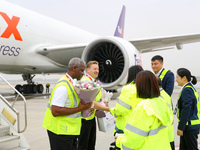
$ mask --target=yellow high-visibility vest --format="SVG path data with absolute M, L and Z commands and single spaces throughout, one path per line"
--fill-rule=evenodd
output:
M 114 132 L 114 133 L 118 130 L 124 130 L 125 127 L 128 119 L 129 119 L 129 116 L 132 112 L 134 108 L 141 100 L 141 99 L 136 97 L 136 89 L 135 84 L 131 83 L 129 84 L 124 86 L 121 91 L 118 102 L 114 108 L 110 108 L 110 111 L 112 115 L 116 118 L 116 126 Z
M 173 117 L 173 121 L 174 120 L 173 113 L 172 105 L 171 98 L 164 90 L 165 89 L 161 89 L 160 94 L 161 96 L 165 101 L 167 105 L 172 117 Z M 169 141 L 172 142 L 174 141 L 174 123 L 172 123 L 172 125 L 168 127 L 168 131 Z
M 200 124 L 200 107 L 199 100 L 199 96 L 197 92 L 192 86 L 188 85 L 184 87 L 184 89 L 188 87 L 191 88 L 192 88 L 193 92 L 194 90 L 194 94 L 195 96 L 197 101 L 196 105 L 197 109 L 197 113 L 198 119 L 196 120 L 190 120 L 191 125 L 196 125 Z M 178 121 L 180 121 L 179 118 L 179 108 L 178 110 L 178 115 L 177 113 Z M 183 90 L 182 90 L 179 96 L 178 101 L 179 99 L 181 95 Z M 188 121 L 186 124 L 187 125 L 189 125 Z M 178 102 L 177 103 L 177 109 L 178 107 Z
M 43 127 L 52 132 L 59 135 L 80 135 L 81 123 L 81 112 L 75 113 L 75 114 L 59 116 L 55 117 L 52 115 L 51 108 L 52 100 L 54 95 L 55 89 L 62 85 L 64 85 L 67 89 L 68 95 L 71 102 L 71 105 L 67 108 L 74 108 L 79 106 L 80 100 L 78 96 L 74 90 L 73 86 L 69 80 L 66 76 L 63 76 L 57 83 L 52 92 L 49 101 L 45 115 L 43 123 Z
M 165 102 L 161 97 L 156 97 L 158 98 L 146 99 L 142 100 L 134 109 L 124 130 L 124 132 L 125 136 L 119 136 L 116 141 L 116 146 L 120 148 L 122 149 L 120 150 L 132 150 L 130 149 L 139 150 L 171 150 L 171 148 L 168 136 L 168 131 L 167 127 L 171 125 L 173 120 L 168 108 Z
M 162 81 L 166 74 L 169 70 L 168 69 L 164 69 L 160 75 L 159 76 L 159 77 L 161 80 Z

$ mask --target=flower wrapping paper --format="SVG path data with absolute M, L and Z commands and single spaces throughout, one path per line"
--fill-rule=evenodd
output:
M 75 87 L 74 88 L 80 99 L 83 104 L 85 104 L 93 101 L 93 99 L 94 101 L 96 97 L 100 90 L 99 88 L 91 89 L 82 89 Z
M 101 89 L 101 85 L 98 85 L 100 84 L 94 82 L 94 83 L 87 81 L 80 81 L 76 83 L 74 87 L 75 90 L 80 99 L 83 104 L 89 103 L 95 100 L 97 95 Z M 81 112 L 83 118 L 86 118 L 92 115 L 92 113 L 90 113 L 90 109 L 86 110 L 85 110 Z M 92 110 L 94 107 L 94 103 L 91 107 Z

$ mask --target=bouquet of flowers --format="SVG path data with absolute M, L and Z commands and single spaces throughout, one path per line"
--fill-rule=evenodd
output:
M 106 103 L 108 106 L 108 103 L 113 95 L 113 93 L 111 92 L 109 92 L 105 90 L 102 88 L 101 91 L 102 95 L 101 99 L 102 97 L 101 104 L 105 106 L 106 106 Z M 105 112 L 101 110 L 97 110 L 95 115 L 97 116 L 95 117 L 102 118 L 106 116 Z
M 88 81 L 77 81 L 74 87 L 75 90 L 79 97 L 81 101 L 81 102 L 85 104 L 94 101 L 92 100 L 96 100 L 95 99 L 101 88 L 102 87 L 98 84 L 94 82 L 93 83 Z
M 101 89 L 102 93 L 102 100 L 103 102 L 107 102 L 110 101 L 110 100 L 113 95 L 113 93 L 111 92 L 109 92 L 103 89 Z
M 78 81 L 74 84 L 74 88 L 80 99 L 83 104 L 84 104 L 94 101 L 101 88 L 101 85 L 96 82 L 90 82 L 86 80 L 87 81 Z M 82 117 L 84 117 L 85 118 L 90 116 L 91 115 L 90 110 L 84 110 L 86 111 L 82 111 Z M 94 107 L 93 105 L 92 107 Z

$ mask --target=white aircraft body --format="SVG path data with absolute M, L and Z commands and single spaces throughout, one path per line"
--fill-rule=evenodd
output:
M 125 8 L 124 6 L 116 29 L 115 36 L 101 37 L 61 22 L 31 11 L 3 0 L 0 0 L 0 72 L 11 74 L 22 74 L 24 79 L 29 83 L 23 86 L 19 85 L 15 86 L 19 91 L 23 91 L 25 93 L 37 92 L 41 93 L 43 89 L 42 85 L 36 85 L 31 81 L 35 74 L 56 73 L 66 72 L 69 60 L 73 57 L 80 57 L 86 62 L 91 60 L 95 60 L 99 62 L 99 67 L 100 71 L 99 76 L 99 80 L 103 83 L 103 87 L 108 90 L 116 89 L 124 85 L 126 81 L 126 77 L 130 66 L 141 63 L 140 57 L 140 53 L 167 49 L 175 46 L 180 50 L 182 44 L 191 43 L 200 41 L 200 34 L 192 35 L 185 35 L 173 37 L 167 37 L 134 41 L 132 40 L 128 41 L 122 38 L 123 36 L 124 22 Z

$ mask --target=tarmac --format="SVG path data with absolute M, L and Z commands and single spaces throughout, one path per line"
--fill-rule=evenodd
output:
M 27 99 L 26 103 L 28 122 L 26 130 L 22 133 L 28 142 L 31 148 L 31 150 L 50 150 L 49 140 L 48 138 L 46 129 L 42 127 L 43 120 L 46 109 L 48 103 L 49 97 L 47 94 L 46 96 L 32 97 Z M 111 130 L 105 133 L 100 131 L 99 132 L 98 125 L 97 126 L 97 133 L 96 146 L 96 150 L 109 150 L 110 144 L 114 141 L 113 130 Z M 20 100 L 15 103 L 15 107 L 20 113 L 20 120 L 21 118 L 20 127 L 23 128 L 24 126 L 24 108 L 23 106 L 24 102 Z M 175 144 L 176 150 L 179 149 L 179 138 L 176 134 L 177 124 L 178 121 L 176 116 L 174 116 L 174 124 L 175 140 Z M 177 99 L 179 95 L 180 89 L 179 87 L 175 86 L 174 92 L 172 96 L 173 107 L 174 105 L 175 107 Z M 120 92 L 119 92 L 115 94 L 114 93 L 114 97 L 111 101 L 110 99 L 109 105 L 110 107 L 114 107 L 116 105 L 117 101 L 117 97 L 119 96 Z M 2 92 L 8 97 L 10 97 L 8 93 L 12 93 L 5 85 L 1 86 L 0 91 L 0 95 Z M 2 143 L 4 144 L 0 144 L 0 150 L 3 150 L 8 148 L 11 144 L 9 143 Z M 55 83 L 51 83 L 50 91 L 51 91 L 54 84 Z M 197 89 L 200 93 L 200 89 L 198 86 Z M 16 144 L 15 140 L 12 145 Z M 13 101 L 9 100 L 11 104 Z M 198 140 L 200 144 L 200 137 Z

